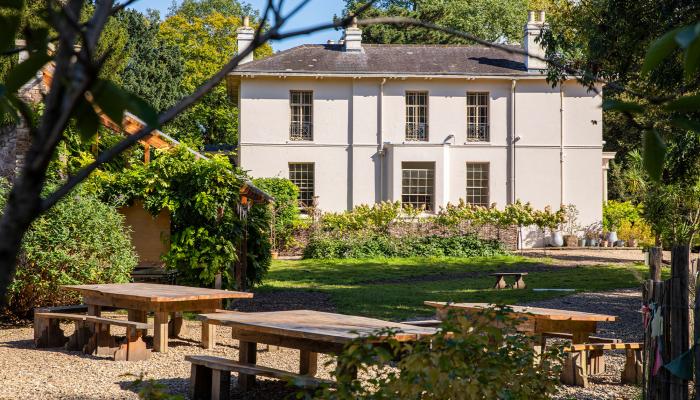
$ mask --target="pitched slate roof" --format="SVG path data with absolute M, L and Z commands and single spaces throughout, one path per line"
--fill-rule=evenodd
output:
M 482 46 L 444 45 L 404 45 L 362 44 L 363 52 L 345 52 L 341 44 L 304 45 L 292 48 L 263 59 L 253 61 L 240 66 L 232 73 L 236 75 L 251 73 L 289 73 L 331 75 L 335 74 L 376 75 L 390 74 L 397 75 L 522 75 L 528 74 L 524 61 L 524 56 Z

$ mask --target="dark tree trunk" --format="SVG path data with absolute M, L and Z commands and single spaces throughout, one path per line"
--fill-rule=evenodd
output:
M 657 246 L 649 248 L 649 261 L 650 279 L 654 281 L 661 281 L 661 272 L 663 253 L 663 248 L 660 246 Z

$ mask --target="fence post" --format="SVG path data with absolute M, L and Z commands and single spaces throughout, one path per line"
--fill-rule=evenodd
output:
M 688 350 L 690 342 L 689 337 L 689 269 L 690 265 L 689 260 L 689 246 L 685 245 L 674 245 L 672 249 L 671 284 L 671 295 L 668 307 L 671 326 L 670 327 L 670 357 L 667 362 L 672 360 L 679 356 Z M 684 400 L 688 399 L 688 382 L 669 374 L 670 382 L 670 399 L 676 400 Z
M 663 255 L 663 248 L 660 246 L 657 246 L 649 248 L 649 261 L 650 279 L 654 281 L 661 281 L 661 271 Z

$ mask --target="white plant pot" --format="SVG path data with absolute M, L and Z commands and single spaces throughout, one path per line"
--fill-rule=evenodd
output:
M 556 231 L 551 233 L 552 234 L 550 238 L 550 245 L 554 247 L 561 247 L 564 245 L 564 241 L 562 232 Z

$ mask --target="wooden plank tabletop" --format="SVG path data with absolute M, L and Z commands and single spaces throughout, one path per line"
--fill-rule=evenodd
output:
M 146 302 L 173 302 L 205 300 L 216 300 L 230 298 L 252 298 L 254 294 L 250 293 L 204 288 L 147 283 L 126 283 L 122 284 L 67 285 L 61 286 L 66 289 L 77 291 L 84 295 L 97 296 L 102 296 Z
M 421 327 L 369 318 L 363 317 L 307 310 L 243 313 L 219 313 L 199 314 L 198 319 L 251 332 L 276 335 L 293 338 L 299 338 L 332 343 L 346 343 L 360 336 L 372 334 L 383 328 L 395 328 L 398 332 L 395 338 L 400 341 L 412 341 L 422 337 L 434 335 L 437 331 L 433 328 Z
M 529 314 L 533 316 L 537 319 L 542 319 L 564 321 L 579 321 L 608 322 L 615 321 L 616 317 L 611 315 L 599 314 L 565 310 L 513 305 L 507 305 L 512 309 L 514 313 L 521 314 Z M 436 308 L 442 308 L 446 307 L 453 309 L 469 310 L 474 311 L 494 306 L 493 304 L 485 303 L 453 303 L 426 301 L 425 305 Z

